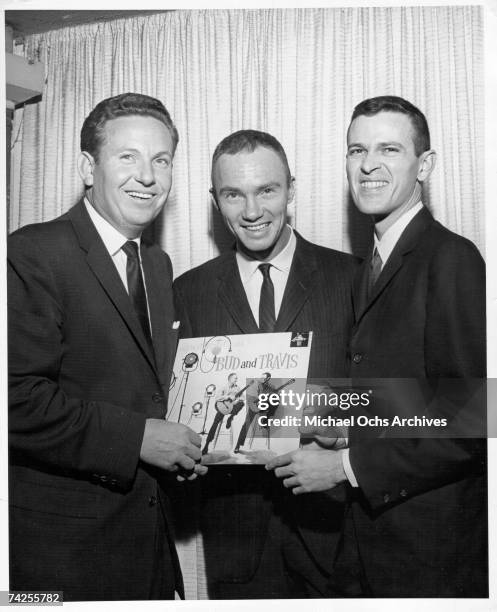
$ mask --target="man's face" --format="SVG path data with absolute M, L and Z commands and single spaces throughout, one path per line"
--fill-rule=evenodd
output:
M 238 382 L 237 375 L 231 375 L 229 378 L 229 382 L 230 386 L 235 386 L 237 383 Z
M 104 136 L 97 161 L 87 153 L 83 153 L 82 174 L 85 184 L 92 186 L 88 196 L 97 211 L 119 231 L 128 238 L 137 237 L 157 216 L 165 204 L 171 187 L 172 177 L 173 142 L 168 128 L 160 121 L 151 117 L 133 115 L 110 120 L 104 126 Z
M 258 147 L 252 152 L 243 151 L 234 155 L 222 154 L 216 162 L 213 174 L 213 187 L 219 209 L 227 225 L 237 239 L 240 248 L 255 259 L 265 259 L 274 257 L 284 248 L 287 237 L 285 233 L 287 205 L 293 198 L 294 192 L 293 183 L 289 183 L 283 162 L 274 150 L 264 147 Z
M 348 148 L 346 166 L 348 180 L 352 196 L 356 205 L 361 212 L 371 215 L 378 221 L 390 215 L 397 218 L 414 203 L 413 198 L 418 199 L 419 189 L 415 191 L 418 180 L 424 180 L 427 175 L 423 168 L 424 154 L 416 157 L 413 139 L 413 129 L 410 118 L 406 114 L 384 111 L 372 116 L 358 116 L 349 126 L 347 142 Z

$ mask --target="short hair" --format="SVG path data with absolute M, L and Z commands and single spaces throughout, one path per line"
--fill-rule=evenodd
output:
M 427 121 L 425 116 L 418 108 L 408 101 L 398 96 L 380 96 L 367 99 L 359 103 L 354 109 L 350 123 L 356 118 L 362 115 L 368 116 L 372 116 L 382 112 L 395 112 L 407 115 L 410 119 L 414 134 L 413 139 L 416 157 L 420 155 L 424 152 L 430 149 L 430 135 Z
M 237 373 L 235 372 L 233 372 L 228 375 L 228 381 L 231 381 L 232 377 L 237 376 Z
M 165 106 L 157 99 L 147 95 L 129 92 L 105 99 L 98 103 L 86 118 L 82 127 L 80 141 L 81 150 L 90 153 L 97 162 L 98 157 L 104 138 L 104 129 L 106 122 L 117 118 L 136 115 L 155 118 L 164 124 L 168 129 L 171 135 L 173 143 L 173 155 L 179 140 L 178 132 Z
M 259 147 L 263 147 L 271 149 L 278 155 L 284 166 L 288 184 L 289 185 L 291 181 L 291 174 L 286 154 L 281 144 L 275 137 L 268 133 L 255 130 L 239 130 L 225 137 L 217 146 L 213 154 L 211 170 L 211 178 L 212 186 L 214 186 L 214 173 L 215 165 L 220 156 L 224 154 L 234 155 L 243 151 L 252 152 Z

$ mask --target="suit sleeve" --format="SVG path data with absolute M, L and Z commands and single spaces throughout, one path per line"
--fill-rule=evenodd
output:
M 64 322 L 64 299 L 58 294 L 53 269 L 47 261 L 47 254 L 31 240 L 20 234 L 9 237 L 8 268 L 9 380 L 9 440 L 12 457 L 16 460 L 26 461 L 67 473 L 79 474 L 84 477 L 97 476 L 123 488 L 130 487 L 136 473 L 146 417 L 108 402 L 91 401 L 86 398 L 68 397 L 59 385 L 59 375 L 65 349 L 62 329 Z
M 425 409 L 428 417 L 447 417 L 448 425 L 444 438 L 416 438 L 359 440 L 350 450 L 350 463 L 361 490 L 371 507 L 377 510 L 389 505 L 468 477 L 484 474 L 486 465 L 486 445 L 484 438 L 486 417 L 485 360 L 485 270 L 484 263 L 476 248 L 468 241 L 462 239 L 442 244 L 430 262 L 427 287 L 425 337 L 425 365 L 427 381 L 417 381 L 420 386 L 432 386 L 433 394 Z M 394 413 L 405 413 L 405 406 L 400 406 Z M 404 394 L 404 401 L 411 399 Z

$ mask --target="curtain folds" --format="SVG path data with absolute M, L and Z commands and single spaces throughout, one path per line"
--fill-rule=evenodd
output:
M 174 162 L 173 188 L 166 209 L 153 228 L 158 242 L 171 256 L 176 275 L 215 256 L 232 242 L 210 200 L 210 158 L 217 143 L 231 132 L 244 128 L 267 130 L 281 140 L 296 178 L 296 198 L 288 210 L 293 224 L 308 240 L 363 256 L 371 237 L 371 225 L 350 203 L 345 172 L 346 130 L 354 106 L 366 97 L 389 94 L 407 97 L 426 114 L 439 161 L 422 197 L 439 221 L 484 248 L 483 113 L 483 8 L 476 6 L 425 7 L 173 11 L 57 30 L 26 38 L 26 56 L 44 61 L 47 76 L 41 101 L 15 111 L 12 135 L 11 193 L 8 222 L 10 232 L 25 224 L 53 219 L 70 208 L 84 192 L 76 168 L 80 131 L 84 118 L 101 99 L 130 90 L 158 97 L 168 108 L 179 130 L 180 140 Z M 194 535 L 194 530 L 178 540 L 188 599 L 207 598 L 202 539 Z
M 289 210 L 293 225 L 309 240 L 338 249 L 363 254 L 370 237 L 368 221 L 355 212 L 349 200 L 344 168 L 346 130 L 353 107 L 364 98 L 384 94 L 404 95 L 426 113 L 432 134 L 432 145 L 439 154 L 437 165 L 423 197 L 439 221 L 484 248 L 482 159 L 483 121 L 482 8 L 475 6 L 174 11 L 68 28 L 27 37 L 26 55 L 39 57 L 46 65 L 46 82 L 41 101 L 16 111 L 13 130 L 12 190 L 8 229 L 56 217 L 74 204 L 82 192 L 75 161 L 79 148 L 79 131 L 86 115 L 102 98 L 132 90 L 159 97 L 169 109 L 179 129 L 180 141 L 174 164 L 174 183 L 168 206 L 155 228 L 157 241 L 170 253 L 177 274 L 214 256 L 231 242 L 209 199 L 210 158 L 218 141 L 233 130 L 251 128 L 269 131 L 283 143 L 296 179 L 297 195 Z

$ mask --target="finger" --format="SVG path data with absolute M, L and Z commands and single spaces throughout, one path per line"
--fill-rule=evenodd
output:
M 189 436 L 189 441 L 196 446 L 200 447 L 201 443 L 201 436 L 197 433 L 190 429 L 188 432 Z
M 300 484 L 297 477 L 295 476 L 291 476 L 293 477 L 287 478 L 283 481 L 283 486 L 287 488 L 290 488 L 298 486 Z
M 189 457 L 183 454 L 179 454 L 176 460 L 176 464 L 180 467 L 180 471 L 184 476 L 183 472 L 185 471 L 189 472 L 193 472 L 195 465 L 195 461 Z
M 192 481 L 196 479 L 197 478 L 197 474 L 195 473 L 191 474 L 187 479 L 188 481 Z
M 195 462 L 200 460 L 202 456 L 200 448 L 197 448 L 197 447 L 190 444 L 186 444 L 181 450 L 183 453 L 189 457 Z
M 329 437 L 321 435 L 316 435 L 315 438 L 318 443 L 323 447 L 329 449 L 335 448 L 335 447 L 337 443 L 338 439 L 335 435 L 335 437 Z
M 275 473 L 276 477 L 281 478 L 287 477 L 296 475 L 295 474 L 295 472 L 291 464 L 286 466 L 280 467 L 275 469 Z
M 277 467 L 283 466 L 291 463 L 292 459 L 292 453 L 286 453 L 288 454 L 281 455 L 270 460 L 265 466 L 267 470 L 271 470 Z
M 318 428 L 314 426 L 299 426 L 298 430 L 299 430 L 300 435 L 303 437 L 313 437 L 317 432 L 318 434 Z
M 182 482 L 186 481 L 185 480 L 185 478 L 183 476 L 179 475 L 176 476 L 177 481 Z
M 200 475 L 201 476 L 205 475 L 208 471 L 208 467 L 204 465 L 198 464 L 196 464 L 194 469 L 196 474 Z
M 308 492 L 304 487 L 300 486 L 299 486 L 292 489 L 292 493 L 295 495 L 299 495 Z

